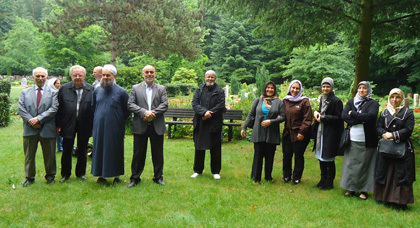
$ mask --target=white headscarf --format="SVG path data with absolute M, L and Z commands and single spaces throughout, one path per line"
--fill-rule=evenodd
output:
M 404 100 L 405 96 L 403 91 L 402 90 L 398 88 L 395 88 L 391 90 L 389 94 L 388 101 L 387 109 L 390 113 L 391 115 L 395 116 L 404 106 Z M 402 100 L 399 106 L 397 107 L 392 106 L 390 100 L 390 98 L 392 94 L 399 94 Z
M 298 80 L 293 80 L 290 84 L 288 90 L 288 94 L 282 99 L 287 100 L 288 100 L 292 102 L 299 102 L 303 100 L 303 99 L 307 99 L 310 100 L 309 97 L 303 96 L 302 97 L 303 88 L 302 83 Z M 300 85 L 300 89 L 299 93 L 295 97 L 291 95 L 291 93 L 290 91 L 293 84 L 294 84 L 297 83 Z

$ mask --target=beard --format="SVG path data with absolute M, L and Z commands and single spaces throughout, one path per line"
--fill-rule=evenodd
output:
M 100 85 L 100 86 L 106 90 L 111 90 L 113 88 L 115 79 L 111 80 L 107 82 L 106 82 L 102 79 L 101 78 Z
M 215 82 L 206 82 L 208 81 L 205 82 L 206 86 L 210 87 L 214 86 Z

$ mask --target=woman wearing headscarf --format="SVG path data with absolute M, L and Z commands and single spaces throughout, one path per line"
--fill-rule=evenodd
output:
M 263 160 L 265 157 L 265 180 L 267 181 L 274 182 L 272 175 L 273 164 L 276 148 L 276 146 L 280 144 L 280 126 L 279 124 L 285 120 L 285 114 L 283 101 L 278 98 L 275 83 L 270 81 L 266 83 L 263 89 L 261 97 L 256 98 L 241 130 L 241 135 L 244 139 L 246 135 L 246 127 L 252 127 L 253 131 L 252 130 L 251 140 L 254 144 L 254 156 L 252 168 L 251 177 L 255 184 L 260 183 L 261 179 Z
M 48 84 L 53 90 L 58 92 L 58 91 L 61 87 L 61 82 L 59 78 L 57 78 L 53 77 L 55 78 L 49 79 Z M 56 138 L 57 152 L 62 152 L 63 150 L 63 138 L 61 136 L 57 135 Z
M 379 153 L 377 157 L 375 175 L 374 196 L 375 200 L 385 202 L 391 205 L 404 210 L 407 209 L 407 204 L 414 204 L 413 187 L 413 183 L 415 180 L 415 159 L 414 151 L 410 137 L 413 131 L 415 122 L 414 118 L 413 111 L 403 106 L 404 92 L 397 88 L 393 88 L 389 94 L 387 108 L 381 113 L 377 127 L 378 136 L 386 139 L 393 140 L 397 143 L 404 143 L 406 148 L 405 155 L 401 158 L 393 158 L 387 157 Z
M 335 178 L 336 171 L 335 162 L 335 156 L 339 155 L 339 141 L 344 128 L 344 124 L 341 118 L 341 114 L 343 110 L 343 103 L 335 94 L 333 90 L 334 86 L 334 82 L 332 78 L 328 77 L 321 81 L 322 94 L 320 101 L 319 110 L 314 112 L 314 118 L 316 122 L 315 127 L 315 131 L 317 132 L 314 145 L 315 156 L 319 161 L 321 173 L 321 181 L 315 186 L 322 190 L 333 189 L 333 182 Z
M 368 196 L 368 192 L 373 192 L 374 180 L 374 175 L 375 161 L 377 152 L 376 151 L 378 140 L 376 136 L 376 123 L 379 107 L 379 103 L 371 98 L 372 94 L 372 88 L 368 81 L 363 81 L 358 84 L 356 96 L 348 101 L 342 113 L 342 119 L 350 126 L 350 146 L 344 150 L 344 156 L 340 186 L 346 190 L 345 196 L 354 196 L 356 192 L 360 192 L 359 199 L 366 200 Z
M 292 184 L 296 184 L 300 183 L 304 168 L 304 153 L 308 144 L 310 139 L 309 130 L 312 120 L 312 111 L 309 98 L 302 95 L 303 90 L 302 83 L 298 80 L 293 80 L 289 87 L 287 96 L 285 96 L 283 100 L 285 108 L 286 120 L 283 135 L 283 176 L 282 181 L 286 183 L 292 180 Z M 295 165 L 292 177 L 292 162 L 293 154 L 295 157 Z

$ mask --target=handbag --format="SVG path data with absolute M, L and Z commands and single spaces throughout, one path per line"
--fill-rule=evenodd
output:
M 339 150 L 342 155 L 345 149 L 350 145 L 350 127 L 348 124 L 347 126 L 342 133 L 339 144 Z
M 398 143 L 393 140 L 392 140 L 381 138 L 379 141 L 378 147 L 379 153 L 380 153 L 384 156 L 394 158 L 400 158 L 404 157 L 406 149 L 405 142 L 406 141 Z

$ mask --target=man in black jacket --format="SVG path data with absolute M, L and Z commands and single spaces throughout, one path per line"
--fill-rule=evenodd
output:
M 194 178 L 201 174 L 204 168 L 205 154 L 205 150 L 210 149 L 211 159 L 211 169 L 214 179 L 220 179 L 221 161 L 221 147 L 222 137 L 223 113 L 225 110 L 225 95 L 224 90 L 215 83 L 216 79 L 216 72 L 210 70 L 205 73 L 205 84 L 200 85 L 197 89 L 192 100 L 192 104 L 195 114 L 193 121 L 194 131 L 195 154 L 194 165 L 194 174 L 190 177 Z
M 94 89 L 93 87 L 85 82 L 86 73 L 86 69 L 80 65 L 76 65 L 71 67 L 69 71 L 72 81 L 65 84 L 59 89 L 58 96 L 59 106 L 56 118 L 57 133 L 63 137 L 63 151 L 61 161 L 62 170 L 61 171 L 62 178 L 59 183 L 63 183 L 68 180 L 71 174 L 72 164 L 72 153 L 76 132 L 77 134 L 77 145 L 78 149 L 77 153 L 76 176 L 82 180 L 86 180 L 85 174 L 86 174 L 87 147 L 89 138 L 92 134 L 93 118 L 93 110 L 91 106 L 92 96 Z

